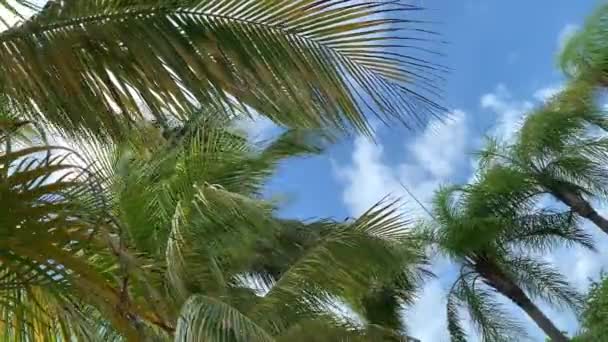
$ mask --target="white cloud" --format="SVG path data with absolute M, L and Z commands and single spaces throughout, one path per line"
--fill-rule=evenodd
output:
M 537 101 L 543 102 L 548 100 L 563 90 L 563 84 L 554 84 L 540 89 L 535 92 L 533 96 Z
M 275 133 L 279 130 L 279 127 L 273 122 L 269 119 L 260 115 L 256 114 L 251 117 L 244 117 L 239 119 L 235 121 L 235 127 L 240 130 L 244 131 L 251 140 L 256 141 L 265 140 L 271 137 Z
M 408 215 L 415 217 L 424 217 L 424 211 L 415 201 L 411 200 L 401 186 L 400 182 L 406 186 L 416 197 L 426 205 L 439 185 L 456 176 L 471 164 L 467 153 L 470 146 L 468 122 L 466 113 L 456 109 L 444 122 L 432 121 L 425 130 L 406 145 L 404 150 L 411 159 L 393 167 L 387 163 L 383 146 L 361 137 L 355 139 L 351 164 L 346 166 L 336 166 L 336 175 L 345 185 L 343 196 L 344 202 L 352 215 L 357 216 L 381 199 L 390 194 L 409 200 L 406 209 Z M 430 341 L 449 341 L 445 320 L 445 290 L 441 282 L 446 280 L 441 277 L 427 283 L 418 301 L 406 314 L 406 322 L 411 329 L 411 334 L 425 342 Z M 434 263 L 433 268 L 437 275 L 448 273 L 453 266 L 442 261 Z
M 481 98 L 480 102 L 482 109 L 486 109 L 492 111 L 496 117 L 496 123 L 494 128 L 492 134 L 500 138 L 508 141 L 513 139 L 514 135 L 520 127 L 525 114 L 533 108 L 533 103 L 529 101 L 523 101 L 514 99 L 505 85 L 499 83 L 494 92 L 484 94 Z
M 414 337 L 424 342 L 429 341 L 435 341 L 439 342 L 444 341 L 450 341 L 447 335 L 446 304 L 446 289 L 442 287 L 441 283 L 439 279 L 433 279 L 427 283 L 418 300 L 416 305 L 406 313 L 406 323 L 410 328 L 409 333 Z
M 352 156 L 352 165 L 345 167 L 337 167 L 336 170 L 339 178 L 347 184 L 343 195 L 343 199 L 350 213 L 354 216 L 360 215 L 373 205 L 386 196 L 398 189 L 398 184 L 393 170 L 384 164 L 383 155 L 383 146 L 375 144 L 365 137 L 356 137 L 354 144 L 354 148 Z
M 425 286 L 414 306 L 407 308 L 404 314 L 405 321 L 409 329 L 409 334 L 423 342 L 447 342 L 450 340 L 447 328 L 447 314 L 446 309 L 447 299 L 446 295 L 456 276 L 458 269 L 446 259 L 442 258 L 436 258 L 433 263 L 433 269 L 437 277 L 428 281 Z M 472 325 L 464 321 L 463 326 L 466 332 L 469 337 L 468 341 L 475 342 L 477 341 Z
M 460 110 L 455 110 L 448 118 L 445 122 L 435 121 L 431 122 L 421 136 L 414 140 L 413 144 L 408 147 L 409 151 L 415 158 L 417 165 L 423 165 L 423 170 L 429 172 L 433 179 L 445 179 L 451 175 L 455 169 L 461 166 L 463 154 L 467 146 L 468 133 L 466 114 Z
M 558 51 L 562 51 L 565 46 L 565 45 L 570 38 L 580 29 L 580 26 L 575 24 L 569 23 L 568 23 L 561 29 L 558 35 L 558 39 L 557 43 L 558 47 Z
M 336 167 L 338 178 L 346 185 L 343 196 L 344 202 L 353 216 L 359 215 L 371 206 L 388 195 L 400 196 L 408 200 L 408 195 L 402 188 L 400 182 L 406 186 L 417 198 L 424 202 L 428 201 L 439 184 L 447 181 L 469 163 L 467 152 L 469 146 L 467 120 L 466 114 L 462 111 L 456 110 L 444 121 L 433 120 L 425 130 L 405 147 L 405 151 L 412 159 L 393 168 L 386 163 L 383 146 L 360 136 L 355 139 L 351 165 Z M 416 211 L 420 209 L 415 203 L 410 203 L 409 209 Z

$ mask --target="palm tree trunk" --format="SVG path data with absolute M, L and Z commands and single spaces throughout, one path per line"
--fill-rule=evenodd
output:
M 557 191 L 552 193 L 555 197 L 571 208 L 572 211 L 581 216 L 591 221 L 592 222 L 605 233 L 608 234 L 608 219 L 605 218 L 596 211 L 587 200 L 586 200 L 579 194 L 573 192 L 567 191 Z
M 482 267 L 478 268 L 479 273 L 485 278 L 486 283 L 500 293 L 509 299 L 523 310 L 551 340 L 553 342 L 565 342 L 569 340 L 537 306 L 530 299 L 521 288 L 506 275 L 501 272 L 497 265 L 490 265 L 487 267 Z

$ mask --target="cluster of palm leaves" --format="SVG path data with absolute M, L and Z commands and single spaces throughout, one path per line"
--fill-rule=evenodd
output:
M 3 30 L 0 34 L 0 95 L 2 100 L 0 124 L 0 186 L 2 247 L 0 251 L 0 333 L 3 339 L 18 341 L 269 341 L 402 340 L 408 338 L 399 311 L 413 300 L 422 280 L 429 275 L 423 244 L 415 237 L 396 202 L 383 201 L 355 220 L 343 222 L 327 219 L 304 222 L 282 219 L 276 214 L 280 203 L 265 199 L 262 189 L 283 159 L 320 153 L 335 137 L 347 132 L 371 133 L 367 113 L 383 121 L 400 121 L 412 127 L 444 110 L 436 101 L 444 68 L 426 61 L 431 52 L 424 46 L 437 39 L 414 14 L 419 8 L 400 1 L 310 0 L 71 0 L 51 1 L 0 0 Z M 236 128 L 239 120 L 262 115 L 283 127 L 280 136 L 255 144 Z
M 527 114 L 513 142 L 490 138 L 479 154 L 479 169 L 475 179 L 470 184 L 445 188 L 438 191 L 433 204 L 432 219 L 424 225 L 424 231 L 437 249 L 460 266 L 459 274 L 448 294 L 447 308 L 449 333 L 454 341 L 466 341 L 466 332 L 462 325 L 462 308 L 466 309 L 471 321 L 484 341 L 507 341 L 524 339 L 521 324 L 504 311 L 504 299 L 516 305 L 530 317 L 552 342 L 570 340 L 546 315 L 533 300 L 537 299 L 556 306 L 560 311 L 569 308 L 579 314 L 584 304 L 582 299 L 561 274 L 542 259 L 544 254 L 560 246 L 578 246 L 594 250 L 594 242 L 590 233 L 581 228 L 582 220 L 587 220 L 608 235 L 608 221 L 595 206 L 607 198 L 608 174 L 605 165 L 608 160 L 608 115 L 602 105 L 602 93 L 608 84 L 605 76 L 608 72 L 608 48 L 605 37 L 607 32 L 608 6 L 602 5 L 587 22 L 586 26 L 569 41 L 560 57 L 560 66 L 569 78 L 563 90 Z M 608 324 L 598 313 L 589 320 L 591 310 L 587 307 L 583 319 L 598 327 Z M 596 332 L 583 330 L 577 341 L 596 341 L 605 338 Z M 593 312 L 605 312 L 606 307 L 596 307 Z M 503 296 L 503 301 L 497 301 L 496 295 Z M 589 329 L 587 322 L 582 329 Z
M 146 127 L 147 135 L 133 134 L 119 145 L 90 138 L 76 142 L 79 152 L 42 143 L 19 148 L 14 130 L 25 124 L 8 117 L 3 140 L 3 214 L 2 305 L 5 334 L 20 340 L 108 340 L 112 339 L 197 341 L 202 340 L 273 340 L 301 338 L 301 332 L 313 329 L 318 336 L 368 340 L 374 336 L 397 339 L 403 332 L 400 325 L 376 324 L 374 313 L 366 311 L 384 286 L 402 290 L 392 295 L 400 300 L 409 301 L 424 274 L 425 255 L 404 228 L 407 222 L 395 214 L 395 205 L 389 202 L 373 208 L 355 221 L 346 223 L 327 220 L 305 223 L 278 219 L 274 213 L 276 205 L 260 198 L 261 187 L 282 159 L 302 154 L 317 153 L 326 139 L 308 131 L 290 130 L 263 147 L 257 147 L 217 118 L 206 118 L 187 130 L 174 130 L 166 140 L 156 126 Z M 337 305 L 354 310 L 352 315 L 335 315 Z M 371 318 L 356 321 L 358 315 Z
M 593 238 L 580 227 L 586 219 L 608 234 L 608 222 L 593 205 L 608 195 L 608 175 L 602 166 L 608 160 L 607 119 L 596 94 L 607 86 L 608 52 L 603 39 L 608 6 L 601 7 L 565 48 L 560 64 L 570 79 L 565 90 L 529 114 L 514 142 L 491 140 L 479 154 L 478 176 L 469 184 L 442 188 L 436 192 L 430 219 L 421 222 L 406 219 L 398 202 L 385 199 L 354 220 L 319 219 L 303 222 L 279 217 L 280 203 L 264 196 L 265 185 L 285 159 L 319 154 L 344 132 L 370 133 L 369 114 L 384 122 L 399 121 L 412 128 L 444 110 L 436 101 L 445 68 L 428 61 L 435 36 L 415 14 L 419 8 L 398 0 L 53 0 L 43 3 L 25 0 L 0 0 L 0 15 L 6 30 L 0 32 L 0 235 L 0 337 L 13 341 L 409 341 L 401 310 L 415 301 L 417 291 L 429 275 L 429 251 L 438 251 L 460 267 L 458 277 L 447 292 L 447 326 L 453 341 L 467 341 L 463 309 L 484 341 L 511 341 L 526 338 L 520 322 L 506 313 L 505 302 L 517 305 L 554 341 L 569 340 L 538 306 L 538 300 L 578 313 L 583 300 L 560 273 L 541 258 L 543 254 L 561 246 L 580 246 L 594 250 Z M 237 129 L 239 120 L 262 115 L 282 127 L 276 138 L 254 142 Z M 544 206 L 548 197 L 564 205 Z

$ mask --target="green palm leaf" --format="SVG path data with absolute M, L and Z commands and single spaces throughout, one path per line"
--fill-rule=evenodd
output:
M 453 341 L 464 341 L 467 335 L 461 324 L 460 308 L 465 308 L 484 341 L 507 341 L 516 336 L 523 336 L 521 327 L 494 298 L 499 293 L 525 311 L 550 338 L 562 340 L 567 339 L 528 297 L 544 299 L 562 308 L 578 309 L 580 305 L 578 294 L 562 276 L 546 264 L 537 260 L 539 253 L 545 253 L 558 247 L 579 245 L 593 250 L 593 241 L 580 227 L 576 217 L 570 212 L 558 212 L 535 208 L 538 190 L 528 188 L 529 182 L 520 170 L 502 165 L 511 155 L 502 155 L 497 143 L 482 152 L 485 167 L 471 184 L 458 188 L 444 188 L 437 192 L 434 200 L 433 221 L 425 224 L 424 228 L 432 238 L 431 242 L 460 266 L 459 275 L 448 295 L 447 309 L 448 329 Z
M 602 3 L 586 21 L 584 26 L 569 39 L 559 57 L 559 64 L 564 73 L 572 77 L 591 81 L 593 84 L 606 85 L 606 72 L 608 71 L 605 58 L 608 50 L 604 37 L 608 29 L 606 22 L 606 18 L 608 14 L 608 6 Z
M 49 341 L 63 336 L 66 340 L 76 336 L 92 336 L 97 333 L 98 323 L 91 323 L 82 311 L 92 302 L 82 301 L 75 293 L 82 295 L 85 287 L 97 290 L 100 298 L 107 295 L 108 279 L 103 276 L 103 269 L 88 263 L 97 253 L 91 248 L 98 221 L 94 219 L 101 205 L 98 198 L 85 195 L 90 191 L 81 167 L 67 162 L 66 150 L 47 146 L 41 146 L 5 152 L 1 157 L 0 196 L 2 203 L 2 252 L 0 256 L 0 296 L 2 300 L 1 311 L 6 323 L 4 334 L 20 340 L 34 340 L 45 336 Z
M 188 299 L 181 311 L 175 335 L 175 341 L 182 341 L 186 342 L 206 340 L 219 342 L 224 341 L 264 341 L 269 342 L 274 341 L 273 337 L 253 321 L 228 304 L 223 303 L 216 298 L 200 295 L 194 295 Z
M 30 116 L 38 118 L 42 115 L 56 125 L 70 130 L 86 128 L 98 133 L 108 132 L 119 134 L 121 124 L 152 116 L 165 123 L 169 118 L 183 120 L 201 104 L 214 108 L 218 115 L 233 115 L 244 110 L 246 105 L 278 123 L 290 126 L 323 127 L 342 130 L 351 127 L 367 132 L 369 127 L 363 113 L 368 110 L 383 120 L 398 120 L 412 126 L 429 115 L 439 114 L 444 109 L 436 103 L 438 78 L 444 69 L 425 60 L 425 45 L 435 37 L 413 14 L 419 8 L 395 1 L 248 0 L 128 1 L 124 0 L 82 1 L 53 2 L 31 19 L 0 34 L 5 48 L 0 50 L 1 88 Z
M 467 335 L 464 328 L 461 323 L 462 319 L 459 312 L 460 306 L 460 302 L 454 287 L 448 295 L 446 308 L 447 318 L 448 332 L 450 336 L 451 341 L 456 342 L 466 342 L 466 337 Z M 459 286 L 456 283 L 455 286 Z
M 591 250 L 595 249 L 592 237 L 581 228 L 579 220 L 570 212 L 555 212 L 548 210 L 540 210 L 520 217 L 510 225 L 513 229 L 509 229 L 503 233 L 504 242 L 511 245 L 516 249 L 520 249 L 526 252 L 545 252 L 561 246 L 581 246 Z
M 479 284 L 468 284 L 463 281 L 457 295 L 462 302 L 466 305 L 472 321 L 482 337 L 484 341 L 510 341 L 514 338 L 518 340 L 525 339 L 526 335 L 520 323 L 510 317 L 503 305 L 495 300 L 492 291 L 481 288 Z
M 582 306 L 582 299 L 580 293 L 574 289 L 570 285 L 563 275 L 553 268 L 550 264 L 527 257 L 519 257 L 506 261 L 501 265 L 512 272 L 517 282 L 529 293 L 534 297 L 543 299 L 561 309 L 572 309 L 578 313 Z
M 407 222 L 397 214 L 397 207 L 390 203 L 379 204 L 371 209 L 358 220 L 349 225 L 333 224 L 329 223 L 326 227 L 328 231 L 306 251 L 270 286 L 270 290 L 255 309 L 254 314 L 265 319 L 268 312 L 277 312 L 277 316 L 270 319 L 276 323 L 314 317 L 327 311 L 327 306 L 338 298 L 357 312 L 366 313 L 361 308 L 361 302 L 369 294 L 369 290 L 380 284 L 391 284 L 405 269 L 409 270 L 410 281 L 414 282 L 421 276 L 418 267 L 423 267 L 426 260 L 413 238 L 413 234 L 405 229 Z M 290 307 L 298 309 L 286 311 Z M 280 324 L 277 329 L 285 329 Z

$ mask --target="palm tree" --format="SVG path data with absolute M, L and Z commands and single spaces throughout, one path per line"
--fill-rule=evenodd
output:
M 17 16 L 24 6 L 34 13 L 14 26 L 0 19 L 9 28 L 0 34 L 0 90 L 20 118 L 2 133 L 3 206 L 6 231 L 3 280 L 9 284 L 1 299 L 5 335 L 19 340 L 56 339 L 165 339 L 175 335 L 177 339 L 263 340 L 296 334 L 311 327 L 355 338 L 394 335 L 395 324 L 386 329 L 373 320 L 364 330 L 329 313 L 327 307 L 341 300 L 358 312 L 372 289 L 403 283 L 404 267 L 414 273 L 425 258 L 402 230 L 405 223 L 386 214 L 395 212 L 391 206 L 377 207 L 353 223 L 323 222 L 326 233 L 279 278 L 250 272 L 247 261 L 257 245 L 284 227 L 274 216 L 275 206 L 258 197 L 264 179 L 271 175 L 274 166 L 287 156 L 312 150 L 300 141 L 310 136 L 292 130 L 262 151 L 250 149 L 245 139 L 213 125 L 257 112 L 284 126 L 370 131 L 363 112 L 374 112 L 382 121 L 398 120 L 410 125 L 443 110 L 434 100 L 443 68 L 427 61 L 425 44 L 435 38 L 420 22 L 403 18 L 418 8 L 395 1 L 184 0 L 177 1 L 89 0 L 48 1 L 43 9 L 28 0 L 0 1 L 0 6 Z M 35 146 L 14 148 L 14 133 L 30 121 L 50 125 L 91 149 L 106 150 L 106 143 L 94 139 L 111 136 L 117 143 L 109 158 L 84 160 L 95 167 L 84 167 L 81 155 L 37 141 Z M 188 130 L 202 108 L 215 114 L 215 119 Z M 250 278 L 263 281 L 269 292 L 261 298 L 252 288 Z M 148 126 L 153 119 L 169 139 Z M 137 127 L 152 136 L 129 136 Z M 324 275 L 327 268 L 336 270 L 333 276 Z
M 459 306 L 465 307 L 484 341 L 510 341 L 524 334 L 517 320 L 510 318 L 502 304 L 494 299 L 495 294 L 500 294 L 518 306 L 554 341 L 567 341 L 568 339 L 538 307 L 532 299 L 542 299 L 561 308 L 580 308 L 580 297 L 560 274 L 536 256 L 561 245 L 580 245 L 592 249 L 592 239 L 579 229 L 574 215 L 568 212 L 556 212 L 545 209 L 534 209 L 534 200 L 522 201 L 520 195 L 513 192 L 510 183 L 519 181 L 518 175 L 507 168 L 496 166 L 483 171 L 476 182 L 467 186 L 441 188 L 434 198 L 433 216 L 434 220 L 428 223 L 428 233 L 438 250 L 460 266 L 458 277 L 449 291 L 447 307 L 449 332 L 454 341 L 466 341 L 466 335 L 459 320 Z
M 608 157 L 608 139 L 603 135 L 596 132 L 608 130 L 608 123 L 605 112 L 594 105 L 592 87 L 586 82 L 572 82 L 568 88 L 528 116 L 518 134 L 515 143 L 507 145 L 490 138 L 485 147 L 480 153 L 482 165 L 497 163 L 510 167 L 524 179 L 520 186 L 528 188 L 525 196 L 549 194 L 569 207 L 575 213 L 591 221 L 604 232 L 608 234 L 608 220 L 598 213 L 591 204 L 591 200 L 607 198 L 608 173 L 603 169 Z
M 2 279 L 0 307 L 4 329 L 1 336 L 13 340 L 138 340 L 217 340 L 309 340 L 310 336 L 323 340 L 401 340 L 405 329 L 397 319 L 399 304 L 409 304 L 422 277 L 427 275 L 425 255 L 392 204 L 377 206 L 352 223 L 324 220 L 307 224 L 273 218 L 275 204 L 260 199 L 262 186 L 282 159 L 299 154 L 319 153 L 325 139 L 311 132 L 291 130 L 258 149 L 220 120 L 204 118 L 188 127 L 175 128 L 163 137 L 162 131 L 148 125 L 146 135 L 134 135 L 122 145 L 112 145 L 93 139 L 78 141 L 80 153 L 60 146 L 26 145 L 15 148 L 18 129 L 27 123 L 3 119 L 2 186 L 3 252 L 0 261 Z M 290 245 L 276 244 L 286 234 L 292 234 L 295 226 L 298 234 L 313 237 L 294 254 Z M 273 253 L 293 255 L 287 260 L 259 253 L 262 246 L 272 246 Z M 393 306 L 388 314 L 378 310 L 379 299 Z M 349 308 L 350 315 L 336 315 L 335 309 Z M 279 262 L 278 272 L 268 265 Z
M 29 118 L 46 120 L 67 131 L 86 129 L 99 134 L 120 134 L 123 124 L 132 125 L 138 120 L 152 117 L 164 125 L 176 120 L 185 120 L 202 105 L 214 108 L 216 114 L 226 117 L 256 112 L 289 127 L 320 127 L 343 131 L 353 127 L 362 133 L 370 131 L 363 112 L 376 114 L 382 121 L 395 120 L 414 126 L 428 115 L 439 114 L 444 109 L 435 102 L 444 68 L 427 61 L 434 54 L 426 48 L 438 41 L 425 23 L 413 17 L 418 7 L 391 0 L 370 1 L 212 0 L 78 0 L 48 1 L 42 9 L 30 0 L 2 1 L 0 6 L 17 16 L 25 6 L 32 15 L 0 33 L 0 69 L 2 73 L 0 88 Z
M 26 340 L 49 336 L 66 339 L 79 338 L 157 340 L 197 341 L 201 340 L 260 341 L 301 339 L 314 333 L 320 340 L 400 340 L 402 329 L 376 320 L 358 319 L 370 297 L 370 290 L 386 284 L 411 284 L 401 288 L 399 294 L 406 301 L 413 296 L 415 285 L 424 275 L 425 256 L 393 204 L 378 205 L 353 222 L 320 221 L 313 223 L 319 235 L 277 273 L 256 265 L 255 259 L 266 265 L 275 259 L 259 256 L 259 246 L 270 245 L 292 226 L 302 224 L 274 219 L 275 205 L 260 198 L 261 186 L 282 159 L 298 154 L 317 153 L 324 140 L 311 132 L 288 131 L 259 150 L 215 117 L 201 120 L 165 134 L 149 125 L 136 131 L 148 130 L 146 135 L 130 135 L 131 140 L 119 145 L 111 145 L 91 139 L 81 142 L 80 162 L 63 165 L 69 159 L 61 158 L 47 163 L 48 172 L 33 170 L 35 165 L 19 158 L 50 148 L 45 146 L 15 151 L 13 160 L 30 167 L 24 172 L 9 172 L 8 185 L 23 179 L 25 186 L 10 191 L 34 191 L 36 183 L 41 189 L 29 196 L 35 202 L 24 207 L 18 197 L 0 197 L 7 212 L 0 217 L 14 220 L 2 225 L 20 235 L 3 243 L 14 243 L 2 265 L 7 268 L 3 280 L 16 279 L 35 283 L 35 290 L 16 281 L 11 283 L 20 301 L 9 301 L 14 294 L 5 291 L 0 305 L 13 324 L 4 333 L 10 339 L 27 334 Z M 38 231 L 38 210 L 54 223 L 43 236 Z M 82 171 L 77 178 L 68 174 L 56 179 L 48 178 L 47 173 L 72 169 Z M 21 217 L 15 214 L 14 206 L 23 208 Z M 347 307 L 350 314 L 336 314 Z M 44 199 L 46 212 L 38 203 Z M 61 191 L 63 186 L 74 191 Z

